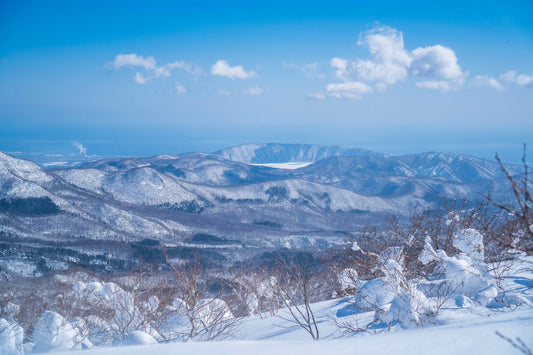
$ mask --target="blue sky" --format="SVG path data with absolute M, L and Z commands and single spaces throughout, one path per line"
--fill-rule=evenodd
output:
M 178 2 L 94 1 L 2 1 L 0 5 L 0 150 L 20 153 L 79 154 L 81 144 L 89 155 L 148 155 L 200 150 L 205 152 L 240 143 L 276 142 L 332 144 L 359 146 L 394 154 L 439 150 L 468 153 L 490 158 L 497 150 L 507 161 L 519 161 L 522 143 L 533 145 L 533 11 L 532 1 L 449 1 L 249 2 L 204 2 L 196 4 Z

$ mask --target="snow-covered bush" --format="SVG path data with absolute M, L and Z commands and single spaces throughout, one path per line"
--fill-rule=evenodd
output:
M 379 316 L 380 320 L 390 325 L 395 322 L 400 324 L 406 328 L 415 327 L 421 325 L 427 318 L 432 317 L 434 310 L 429 301 L 424 294 L 417 289 L 414 288 L 396 296 L 393 299 L 388 310 L 384 314 Z
M 149 334 L 145 332 L 139 330 L 135 330 L 128 334 L 126 338 L 121 342 L 121 345 L 129 346 L 136 345 L 144 345 L 157 344 L 157 341 Z
M 126 291 L 116 284 L 112 282 L 93 281 L 88 283 L 78 282 L 72 286 L 73 291 L 87 300 L 89 308 L 98 311 L 105 309 L 109 310 L 108 314 L 112 314 L 107 319 L 109 326 L 103 324 L 104 320 L 100 321 L 99 330 L 109 329 L 113 334 L 113 340 L 119 340 L 125 338 L 130 332 L 138 328 L 141 324 L 142 320 L 141 313 L 135 302 L 135 298 L 133 294 Z M 92 335 L 92 331 L 88 332 Z M 107 330 L 102 333 L 107 333 Z
M 81 349 L 80 335 L 79 331 L 72 326 L 63 316 L 55 312 L 49 311 L 45 311 L 41 316 L 36 324 L 33 332 L 34 352 L 43 353 L 41 352 L 62 351 L 73 349 Z
M 23 329 L 20 325 L 11 323 L 7 319 L 0 318 L 0 354 L 7 355 L 17 355 L 23 353 L 23 349 L 22 345 L 24 336 L 24 332 Z

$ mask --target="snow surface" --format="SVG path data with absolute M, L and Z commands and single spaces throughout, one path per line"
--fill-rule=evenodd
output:
M 94 355 L 105 354 L 114 355 L 155 354 L 159 355 L 190 354 L 289 354 L 294 355 L 327 354 L 440 354 L 519 354 L 508 343 L 494 334 L 496 330 L 511 338 L 519 337 L 531 347 L 533 343 L 533 310 L 528 310 L 480 315 L 464 314 L 464 318 L 460 323 L 456 321 L 447 325 L 371 335 L 324 339 L 317 342 L 313 341 L 300 329 L 272 328 L 272 321 L 279 323 L 279 318 L 261 320 L 258 316 L 245 323 L 243 327 L 245 332 L 253 334 L 256 340 L 236 341 L 176 343 L 142 346 L 96 348 L 84 351 L 72 351 L 64 354 L 78 355 Z M 336 301 L 329 301 L 319 305 L 324 311 L 336 309 Z
M 347 322 L 364 325 L 373 322 L 376 316 L 375 312 L 361 311 L 357 306 L 357 301 L 362 295 L 320 302 L 312 305 L 320 330 L 321 341 L 313 341 L 303 329 L 287 321 L 289 314 L 286 309 L 281 309 L 275 317 L 267 313 L 247 317 L 243 319 L 233 338 L 225 341 L 148 344 L 154 340 L 147 334 L 140 332 L 131 337 L 136 341 L 120 343 L 133 346 L 101 346 L 82 351 L 75 350 L 64 353 L 75 355 L 92 355 L 107 354 L 111 355 L 221 354 L 325 354 L 469 354 L 520 354 L 510 344 L 496 335 L 496 330 L 511 339 L 519 338 L 533 349 L 533 271 L 531 267 L 532 257 L 524 263 L 516 265 L 512 275 L 505 279 L 503 285 L 507 291 L 506 302 L 512 307 L 505 307 L 496 295 L 485 295 L 493 300 L 487 305 L 462 294 L 447 301 L 435 318 L 421 326 L 418 318 L 420 314 L 411 312 L 414 308 L 422 310 L 428 307 L 428 302 L 431 298 L 417 290 L 393 298 L 382 318 L 386 323 L 388 316 L 390 321 L 401 320 L 400 324 L 392 324 L 389 331 L 383 327 L 355 334 L 342 332 L 338 325 Z M 391 279 L 399 275 L 391 273 L 384 278 L 367 281 L 363 288 L 370 290 L 372 285 L 386 280 L 389 287 L 404 287 L 393 283 Z M 391 270 L 394 265 L 384 265 Z M 350 270 L 342 270 L 346 275 Z

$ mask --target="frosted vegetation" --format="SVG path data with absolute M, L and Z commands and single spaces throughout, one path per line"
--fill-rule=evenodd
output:
M 410 224 L 401 224 L 393 218 L 383 228 L 370 228 L 357 237 L 350 238 L 344 245 L 319 253 L 301 251 L 279 250 L 229 268 L 221 267 L 198 255 L 178 262 L 167 259 L 167 267 L 157 270 L 147 264 L 125 274 L 98 274 L 72 269 L 38 278 L 18 278 L 16 283 L 2 283 L 0 297 L 0 354 L 40 353 L 163 343 L 201 342 L 211 340 L 274 338 L 290 334 L 296 329 L 313 339 L 371 334 L 448 324 L 460 324 L 461 320 L 508 312 L 525 312 L 533 306 L 533 271 L 529 235 L 518 220 L 494 224 L 484 208 L 461 209 L 432 215 L 414 215 Z M 488 334 L 501 341 L 496 334 Z

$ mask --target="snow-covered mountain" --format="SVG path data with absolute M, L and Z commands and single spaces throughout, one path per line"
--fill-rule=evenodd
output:
M 503 194 L 508 191 L 508 184 L 497 163 L 470 156 L 445 153 L 428 153 L 400 156 L 391 156 L 362 149 L 307 145 L 267 144 L 241 146 L 225 149 L 213 154 L 193 153 L 178 155 L 159 155 L 147 158 L 119 158 L 96 161 L 73 168 L 43 170 L 38 164 L 0 153 L 0 235 L 12 238 L 57 241 L 87 240 L 122 241 L 153 239 L 181 245 L 197 233 L 206 233 L 241 243 L 244 248 L 315 245 L 325 246 L 334 243 L 365 224 L 379 222 L 385 214 L 395 213 L 403 216 L 415 206 L 419 209 L 435 208 L 442 198 L 464 198 L 473 202 L 490 193 Z M 313 162 L 306 167 L 291 170 L 252 165 L 285 162 Z M 511 174 L 521 174 L 521 167 L 508 165 Z
M 314 162 L 331 157 L 340 156 L 376 156 L 383 157 L 387 155 L 360 148 L 346 148 L 339 146 L 313 145 L 309 144 L 285 144 L 270 143 L 266 144 L 251 144 L 241 145 L 220 150 L 214 153 L 223 157 L 226 159 L 239 162 L 256 164 L 298 162 Z

